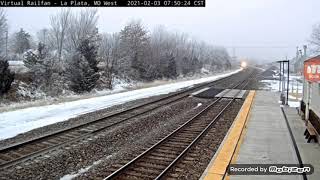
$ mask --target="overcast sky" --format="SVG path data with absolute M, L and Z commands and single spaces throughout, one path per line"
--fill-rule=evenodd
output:
M 160 24 L 166 26 L 169 30 L 176 31 L 185 32 L 196 38 L 207 42 L 214 45 L 219 45 L 227 47 L 231 55 L 233 54 L 232 47 L 236 47 L 235 52 L 237 57 L 246 58 L 255 58 L 269 61 L 273 61 L 285 58 L 287 56 L 292 58 L 295 54 L 295 46 L 300 45 L 307 44 L 314 24 L 320 22 L 320 13 L 317 12 L 320 6 L 320 0 L 214 0 L 206 0 L 206 8 L 200 8 L 106 8 L 99 8 L 99 26 L 100 32 L 118 32 L 131 19 L 141 19 L 144 25 L 150 29 Z M 54 14 L 61 8 L 6 8 L 7 13 L 10 26 L 10 32 L 18 31 L 20 27 L 33 34 L 40 29 L 45 27 L 49 27 L 49 19 L 50 15 Z M 73 8 L 74 11 L 79 8 Z

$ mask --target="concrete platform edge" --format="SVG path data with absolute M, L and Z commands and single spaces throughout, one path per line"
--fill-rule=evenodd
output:
M 223 179 L 223 178 L 226 173 L 227 167 L 231 161 L 233 157 L 233 155 L 237 148 L 240 144 L 238 144 L 239 141 L 248 118 L 249 113 L 250 113 L 256 91 L 250 91 L 237 116 L 231 127 L 228 131 L 214 156 L 210 162 L 208 166 L 200 178 L 201 179 L 213 180 L 219 179 Z

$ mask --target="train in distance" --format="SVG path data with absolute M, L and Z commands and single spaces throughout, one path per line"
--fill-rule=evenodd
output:
M 246 68 L 247 66 L 247 62 L 245 61 L 241 61 L 240 67 L 241 66 L 242 68 Z

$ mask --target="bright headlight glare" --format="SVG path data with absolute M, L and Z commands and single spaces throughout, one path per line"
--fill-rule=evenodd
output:
M 241 62 L 241 67 L 245 68 L 247 65 L 247 63 L 245 62 Z

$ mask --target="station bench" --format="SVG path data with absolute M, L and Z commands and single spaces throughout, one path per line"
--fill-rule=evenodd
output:
M 304 134 L 306 139 L 308 139 L 307 142 L 308 143 L 310 143 L 312 139 L 313 139 L 316 144 L 318 142 L 317 137 L 317 135 L 315 131 L 310 122 L 307 122 L 306 130 L 305 130 Z

